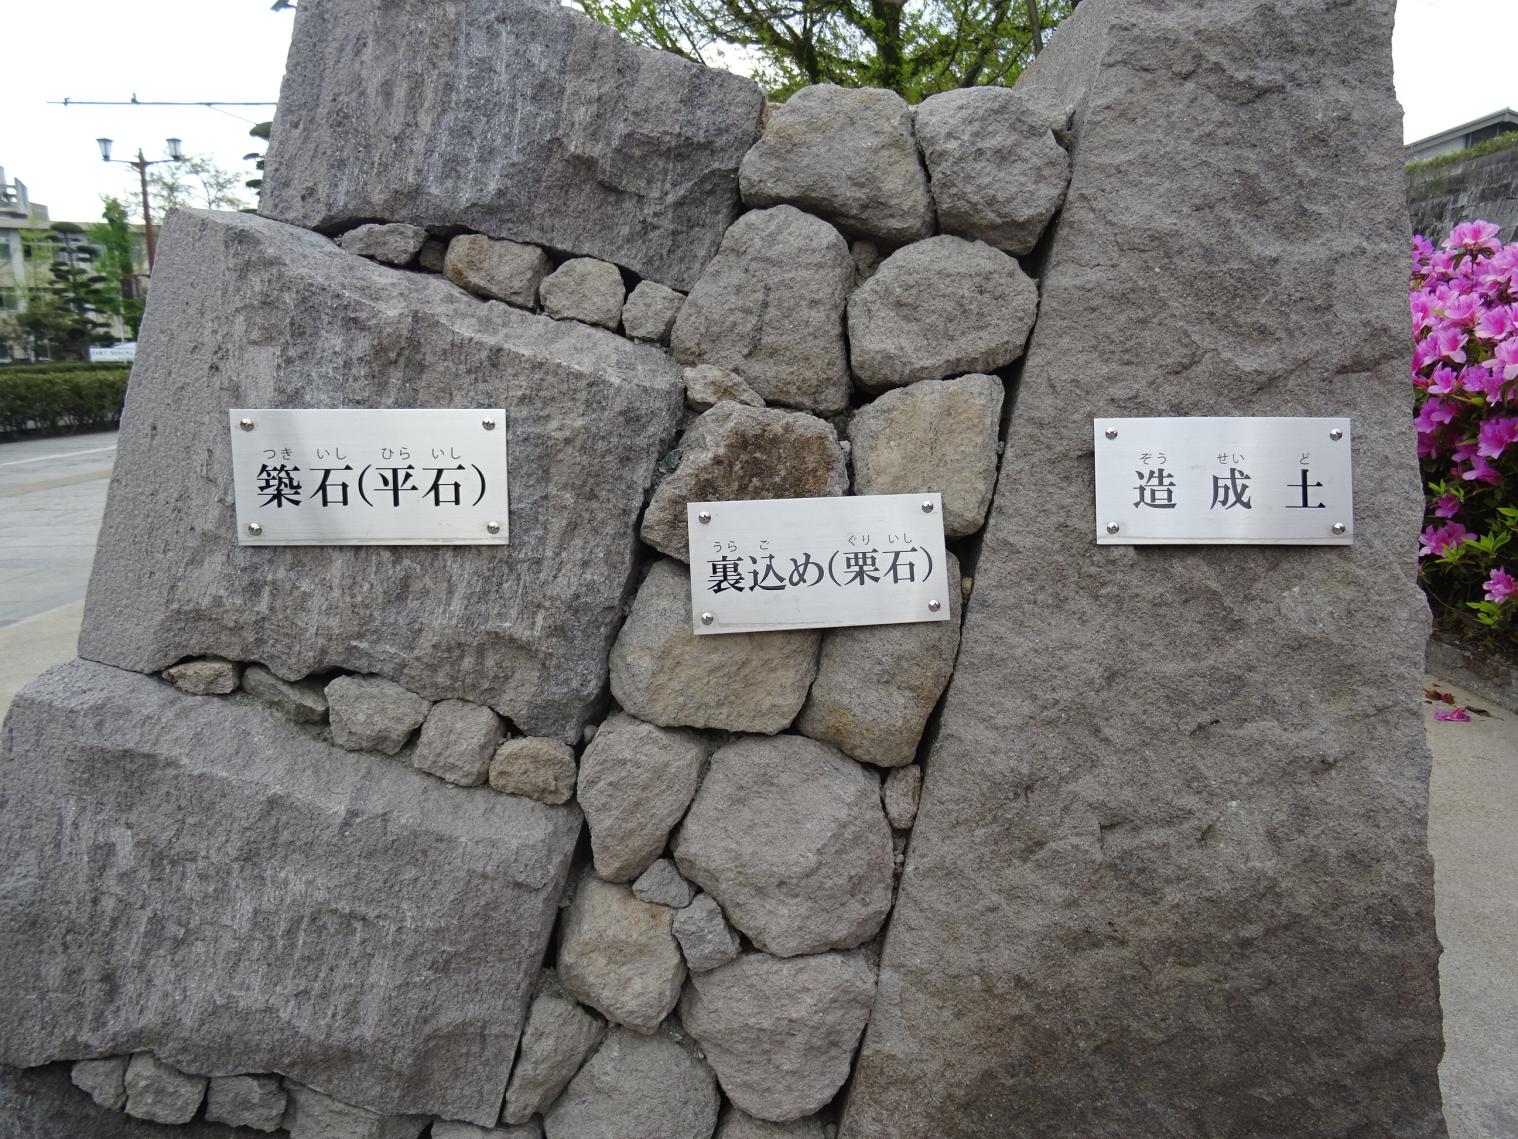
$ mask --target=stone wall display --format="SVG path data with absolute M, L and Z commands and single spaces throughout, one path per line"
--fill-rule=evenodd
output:
M 136 1118 L 93 1103 L 88 1096 L 70 1083 L 68 1064 L 55 1064 L 22 1070 L 0 1065 L 0 1134 L 7 1139 L 250 1139 L 251 1132 L 218 1122 L 198 1120 L 179 1125 L 163 1124 Z

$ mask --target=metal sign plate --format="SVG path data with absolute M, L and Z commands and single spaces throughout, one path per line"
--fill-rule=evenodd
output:
M 230 409 L 229 416 L 238 537 L 242 545 L 369 545 L 506 544 L 508 540 L 507 464 L 504 409 Z
M 949 620 L 949 589 L 959 585 L 948 581 L 940 494 L 921 494 L 689 503 L 688 508 L 693 633 L 709 634 Z
M 1094 419 L 1096 530 L 1098 544 L 1251 544 L 1350 545 L 1354 539 L 1350 419 L 1342 418 L 1230 417 L 1186 417 L 1182 418 Z

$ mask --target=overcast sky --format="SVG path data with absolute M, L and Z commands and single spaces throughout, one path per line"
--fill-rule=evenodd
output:
M 258 145 L 246 133 L 251 124 L 271 116 L 273 107 L 175 108 L 51 106 L 48 101 L 64 99 L 121 100 L 254 101 L 276 99 L 294 13 L 270 11 L 271 0 L 158 0 L 142 5 L 113 0 L 55 0 L 51 3 L 15 3 L 6 8 L 6 110 L 0 124 L 0 164 L 10 179 L 20 178 L 55 219 L 96 220 L 100 193 L 136 194 L 136 174 L 126 167 L 101 163 L 94 139 L 113 137 L 116 157 L 130 157 L 140 145 L 149 158 L 162 157 L 165 137 L 181 137 L 187 153 L 210 153 L 224 166 L 252 175 L 242 156 Z M 1405 139 L 1415 140 L 1518 102 L 1518 0 L 1399 0 L 1395 45 L 1398 94 L 1405 108 Z

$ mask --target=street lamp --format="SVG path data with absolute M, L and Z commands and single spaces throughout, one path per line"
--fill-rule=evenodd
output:
M 164 162 L 183 162 L 182 140 L 175 138 L 166 139 L 169 158 L 147 161 L 140 147 L 134 160 L 112 160 L 111 155 L 112 139 L 100 137 L 97 141 L 103 161 L 108 163 L 113 161 L 130 166 L 137 170 L 140 177 L 144 227 L 149 275 L 152 271 L 155 255 L 155 239 L 150 215 L 147 167 Z

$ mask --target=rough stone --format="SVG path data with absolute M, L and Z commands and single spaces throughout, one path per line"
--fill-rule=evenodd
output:
M 922 780 L 922 768 L 916 764 L 910 764 L 890 771 L 883 783 L 882 798 L 887 818 L 893 828 L 906 829 L 913 825 L 918 807 Z
M 608 881 L 630 881 L 642 873 L 663 851 L 670 831 L 683 815 L 696 790 L 708 749 L 706 742 L 695 732 L 660 727 L 618 712 L 603 723 L 581 757 L 576 796 L 585 815 L 597 874 Z
M 687 506 L 688 502 L 840 496 L 849 491 L 848 465 L 833 427 L 815 416 L 724 401 L 696 418 L 680 443 L 680 458 L 678 468 L 658 485 L 645 514 L 641 532 L 644 541 L 672 557 L 689 561 Z
M 0 805 L 0 894 L 6 898 L 6 920 L 0 923 L 0 1062 L 28 1066 L 84 1052 L 104 1056 L 149 1050 L 167 1064 L 197 1072 L 282 1072 L 377 1112 L 434 1114 L 491 1124 L 499 1108 L 529 989 L 549 937 L 580 826 L 579 810 L 491 794 L 463 795 L 408 766 L 332 747 L 250 701 L 206 702 L 142 676 L 79 660 L 46 673 L 17 696 L 0 739 L 6 794 Z
M 626 886 L 605 882 L 589 874 L 581 882 L 561 925 L 558 965 L 561 984 L 573 997 L 595 1008 L 612 1021 L 642 1033 L 652 1033 L 674 1007 L 687 970 L 671 930 L 673 910 L 639 901 Z
M 886 257 L 875 274 L 852 294 L 848 303 L 850 357 L 859 385 L 869 393 L 959 374 L 986 372 L 1007 366 L 1021 356 L 1038 309 L 1038 289 L 1012 257 L 984 243 L 945 235 L 908 245 Z
M 677 316 L 671 335 L 671 349 L 681 364 L 715 364 L 739 375 L 767 402 L 823 413 L 841 412 L 849 402 L 849 374 L 843 315 L 855 268 L 844 238 L 829 224 L 787 205 L 744 214 L 724 235 L 718 254 L 693 288 Z
M 696 896 L 690 905 L 676 913 L 672 928 L 688 967 L 693 972 L 706 971 L 728 963 L 738 956 L 740 949 L 739 939 L 728 924 L 718 903 L 708 894 L 702 893 Z
M 590 1054 L 606 1036 L 606 1023 L 578 1005 L 563 989 L 554 973 L 549 971 L 544 974 L 528 1014 L 520 1049 L 507 1091 L 501 1121 L 506 1124 L 525 1124 L 536 1114 L 543 1112 L 554 1102 Z
M 1007 87 L 980 86 L 942 92 L 925 99 L 916 110 L 914 130 L 930 175 L 940 231 L 982 241 L 1018 257 L 1031 252 L 1061 203 L 1069 179 L 1070 157 L 1056 139 L 1048 116 L 1031 105 L 1022 93 Z
M 567 802 L 574 794 L 577 772 L 574 750 L 559 740 L 541 737 L 523 737 L 506 741 L 500 745 L 490 763 L 489 780 L 491 787 L 500 792 L 525 796 L 541 802 L 555 805 Z
M 849 427 L 857 495 L 939 492 L 943 495 L 943 524 L 947 538 L 965 537 L 981 528 L 989 507 L 997 473 L 997 443 L 1003 395 L 1002 381 L 990 375 L 973 375 L 951 380 L 918 382 L 904 389 L 889 391 L 855 413 Z
M 765 407 L 765 401 L 740 377 L 727 370 L 710 364 L 684 368 L 687 406 L 698 412 L 706 411 L 719 402 L 730 401 L 753 407 Z
M 573 319 L 614 330 L 619 327 L 626 291 L 621 275 L 616 266 L 594 258 L 581 257 L 568 260 L 542 281 L 539 287 L 539 299 L 545 313 L 555 319 Z
M 552 269 L 552 264 L 545 252 L 537 246 L 475 234 L 455 236 L 448 244 L 442 271 L 448 280 L 474 294 L 503 301 L 520 308 L 531 309 L 536 306 L 540 284 Z
M 178 1125 L 166 1125 L 135 1118 L 119 1110 L 98 1106 L 69 1083 L 69 1064 L 55 1064 L 22 1070 L 0 1065 L 0 1134 L 7 1139 L 249 1139 L 249 1133 L 222 1124 L 197 1120 Z
M 880 249 L 874 242 L 861 239 L 850 242 L 850 251 L 854 264 L 854 283 L 856 287 L 874 276 L 879 267 L 882 256 Z
M 301 723 L 320 723 L 327 719 L 328 707 L 323 685 L 318 681 L 307 679 L 291 682 L 283 680 L 266 667 L 252 663 L 242 672 L 241 685 L 243 690 L 262 700 L 293 721 Z
M 463 700 L 446 700 L 433 705 L 422 725 L 416 749 L 411 758 L 413 767 L 461 786 L 477 786 L 485 781 L 497 746 L 501 741 L 503 727 L 500 717 L 489 708 Z
M 454 1121 L 436 1120 L 432 1126 L 429 1139 L 544 1139 L 541 1125 L 535 1120 L 520 1125 L 489 1128 Z
M 1084 0 L 1019 82 L 1036 106 L 1076 105 L 1071 189 L 1047 245 L 1042 308 L 1023 372 L 999 492 L 988 519 L 959 660 L 927 761 L 923 798 L 883 954 L 877 999 L 848 1100 L 843 1139 L 957 1139 L 997 1133 L 1045 1136 L 1444 1136 L 1438 1077 L 1441 1042 L 1432 874 L 1426 834 L 1429 762 L 1419 704 L 1428 618 L 1407 554 L 1423 510 L 1407 399 L 1407 204 L 1391 61 L 1392 3 Z M 1352 548 L 1097 546 L 1092 540 L 1091 417 L 1217 415 L 1353 416 L 1357 535 Z
M 126 1113 L 137 1118 L 168 1124 L 182 1124 L 194 1118 L 206 1093 L 207 1077 L 187 1074 L 144 1051 L 132 1055 L 125 1072 Z
M 673 862 L 665 857 L 656 860 L 637 878 L 632 887 L 635 896 L 644 901 L 677 909 L 688 907 L 695 893 L 693 887 L 681 877 Z
M 913 132 L 913 110 L 898 93 L 880 88 L 845 89 L 828 83 L 803 87 L 772 111 L 758 142 L 746 153 L 740 168 L 740 187 L 746 205 L 761 207 L 789 203 L 834 222 L 848 234 L 878 239 L 894 245 L 915 241 L 934 233 L 934 205 Z
M 693 1051 L 666 1032 L 646 1037 L 615 1029 L 544 1117 L 546 1139 L 711 1139 L 717 1120 L 719 1098 L 712 1070 Z
M 284 1086 L 289 1100 L 283 1125 L 290 1131 L 290 1139 L 417 1139 L 429 1121 L 426 1117 L 414 1115 L 384 1116 L 318 1092 L 293 1080 L 285 1079 Z
M 337 238 L 338 244 L 348 252 L 394 266 L 406 266 L 417 257 L 427 239 L 426 231 L 420 227 L 403 223 L 368 223 L 348 231 Z
M 622 308 L 621 321 L 623 333 L 634 339 L 666 344 L 676 316 L 685 299 L 684 294 L 652 281 L 641 281 L 633 288 Z
M 730 1108 L 718 1129 L 715 1139 L 825 1139 L 824 1125 L 819 1118 L 812 1117 L 785 1124 L 778 1124 L 755 1118 L 737 1108 Z
M 666 559 L 655 563 L 640 587 L 610 656 L 612 693 L 623 708 L 640 719 L 654 724 L 773 734 L 789 726 L 799 712 L 815 674 L 819 634 L 814 629 L 698 637 L 691 632 L 689 572 L 680 563 Z
M 883 767 L 898 767 L 913 762 L 925 727 L 954 670 L 960 637 L 961 590 L 959 562 L 949 553 L 947 570 L 950 616 L 948 621 L 837 628 L 824 632 L 817 677 L 796 726 L 805 735 L 837 747 L 852 758 Z
M 113 1110 L 121 1110 L 127 1101 L 124 1079 L 130 1056 L 123 1055 L 101 1059 L 79 1061 L 73 1064 L 70 1073 L 71 1082 L 89 1095 L 94 1102 L 101 1107 Z
M 876 934 L 891 906 L 891 833 L 881 807 L 878 777 L 830 747 L 802 737 L 787 735 L 771 739 L 741 738 L 717 750 L 678 836 L 674 856 L 682 874 L 718 900 L 728 919 L 762 950 L 786 957 L 858 945 Z
M 205 1117 L 209 1120 L 223 1122 L 264 1132 L 275 1131 L 281 1127 L 287 1104 L 287 1095 L 278 1078 L 273 1076 L 232 1075 L 211 1078 L 207 1093 Z
M 784 1123 L 810 1115 L 829 1103 L 849 1076 L 852 1057 L 869 1016 L 875 989 L 875 972 L 858 951 L 784 959 L 761 953 L 747 953 L 723 967 L 694 975 L 680 1006 L 683 1024 L 701 1045 L 726 1095 L 738 1108 L 761 1119 Z
M 411 0 L 377 7 L 365 0 L 327 0 L 298 15 L 266 163 L 260 209 L 266 216 L 325 231 L 362 218 L 385 218 L 431 227 L 455 226 L 610 261 L 672 288 L 687 289 L 711 257 L 738 207 L 737 166 L 756 136 L 764 95 L 753 81 L 628 43 L 613 30 L 559 5 L 528 0 L 467 0 L 441 7 L 429 0 Z
M 430 705 L 427 700 L 393 682 L 378 676 L 338 676 L 323 689 L 329 708 L 333 741 L 339 746 L 351 750 L 377 751 L 387 755 L 395 755 L 405 746 L 411 734 L 428 717 Z
M 181 691 L 194 695 L 224 695 L 235 691 L 240 681 L 240 667 L 233 662 L 214 658 L 185 661 L 165 670 L 163 676 Z
M 85 615 L 80 654 L 135 671 L 156 672 L 192 655 L 261 662 L 287 681 L 335 669 L 383 676 L 431 700 L 461 698 L 492 707 L 525 733 L 573 741 L 604 698 L 607 654 L 638 564 L 636 526 L 657 466 L 685 413 L 683 376 L 665 352 L 600 330 L 475 301 L 437 276 L 398 272 L 346 254 L 321 236 L 245 214 L 177 210 L 165 226 Z M 226 541 L 235 525 L 227 417 L 228 407 L 502 407 L 511 471 L 510 546 L 244 548 Z
M 429 238 L 423 245 L 417 256 L 417 266 L 423 270 L 434 273 L 442 273 L 445 267 L 447 249 L 450 241 L 437 238 Z

